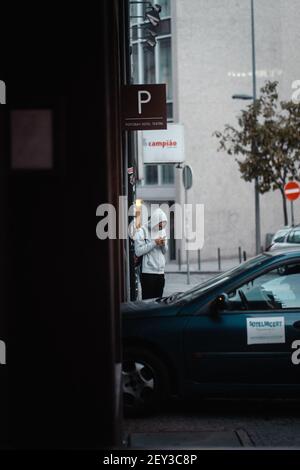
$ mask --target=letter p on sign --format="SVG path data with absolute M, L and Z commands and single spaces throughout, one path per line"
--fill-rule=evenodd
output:
M 142 104 L 145 104 L 150 102 L 151 100 L 151 94 L 149 91 L 145 90 L 139 90 L 138 93 L 138 113 L 141 114 L 142 114 Z M 145 99 L 143 99 L 143 96 L 145 96 Z
M 6 104 L 6 86 L 4 81 L 0 80 L 0 104 Z

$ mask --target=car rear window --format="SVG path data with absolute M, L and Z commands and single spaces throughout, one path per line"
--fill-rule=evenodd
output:
M 284 242 L 284 240 L 285 236 L 283 235 L 279 235 L 281 236 L 278 236 L 274 238 L 274 242 L 279 243 Z
M 275 234 L 273 239 L 273 243 L 281 243 L 285 241 L 285 237 L 289 230 L 280 230 Z

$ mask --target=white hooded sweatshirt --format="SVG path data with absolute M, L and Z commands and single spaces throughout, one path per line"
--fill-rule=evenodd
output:
M 141 272 L 149 274 L 164 274 L 165 264 L 165 255 L 168 249 L 166 233 L 165 229 L 159 230 L 158 224 L 161 222 L 167 222 L 166 214 L 159 208 L 154 211 L 154 212 L 148 224 L 136 231 L 135 238 L 135 255 L 138 257 L 143 256 Z M 156 245 L 155 240 L 160 237 L 165 238 L 165 246 L 160 246 Z

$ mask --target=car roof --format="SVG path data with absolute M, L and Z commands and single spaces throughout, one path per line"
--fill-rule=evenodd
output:
M 298 224 L 291 226 L 292 225 L 288 225 L 280 228 L 275 232 L 275 236 L 278 233 L 282 232 L 286 232 L 293 229 L 300 228 L 300 224 Z
M 264 254 L 270 257 L 276 257 L 278 256 L 289 257 L 293 258 L 300 257 L 300 250 L 299 246 L 295 247 L 287 246 L 289 247 L 285 248 L 281 247 L 274 251 L 272 251 L 264 252 Z
M 280 229 L 275 233 L 275 236 L 281 233 L 285 233 L 289 231 L 290 229 L 291 231 L 291 227 L 288 227 Z

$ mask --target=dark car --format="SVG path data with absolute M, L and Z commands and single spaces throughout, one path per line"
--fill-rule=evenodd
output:
M 134 414 L 152 410 L 172 395 L 183 397 L 216 396 L 229 394 L 250 395 L 266 393 L 279 394 L 283 392 L 300 392 L 300 367 L 297 354 L 300 347 L 300 249 L 296 250 L 262 254 L 186 292 L 155 300 L 128 303 L 123 305 L 123 394 L 126 413 Z

